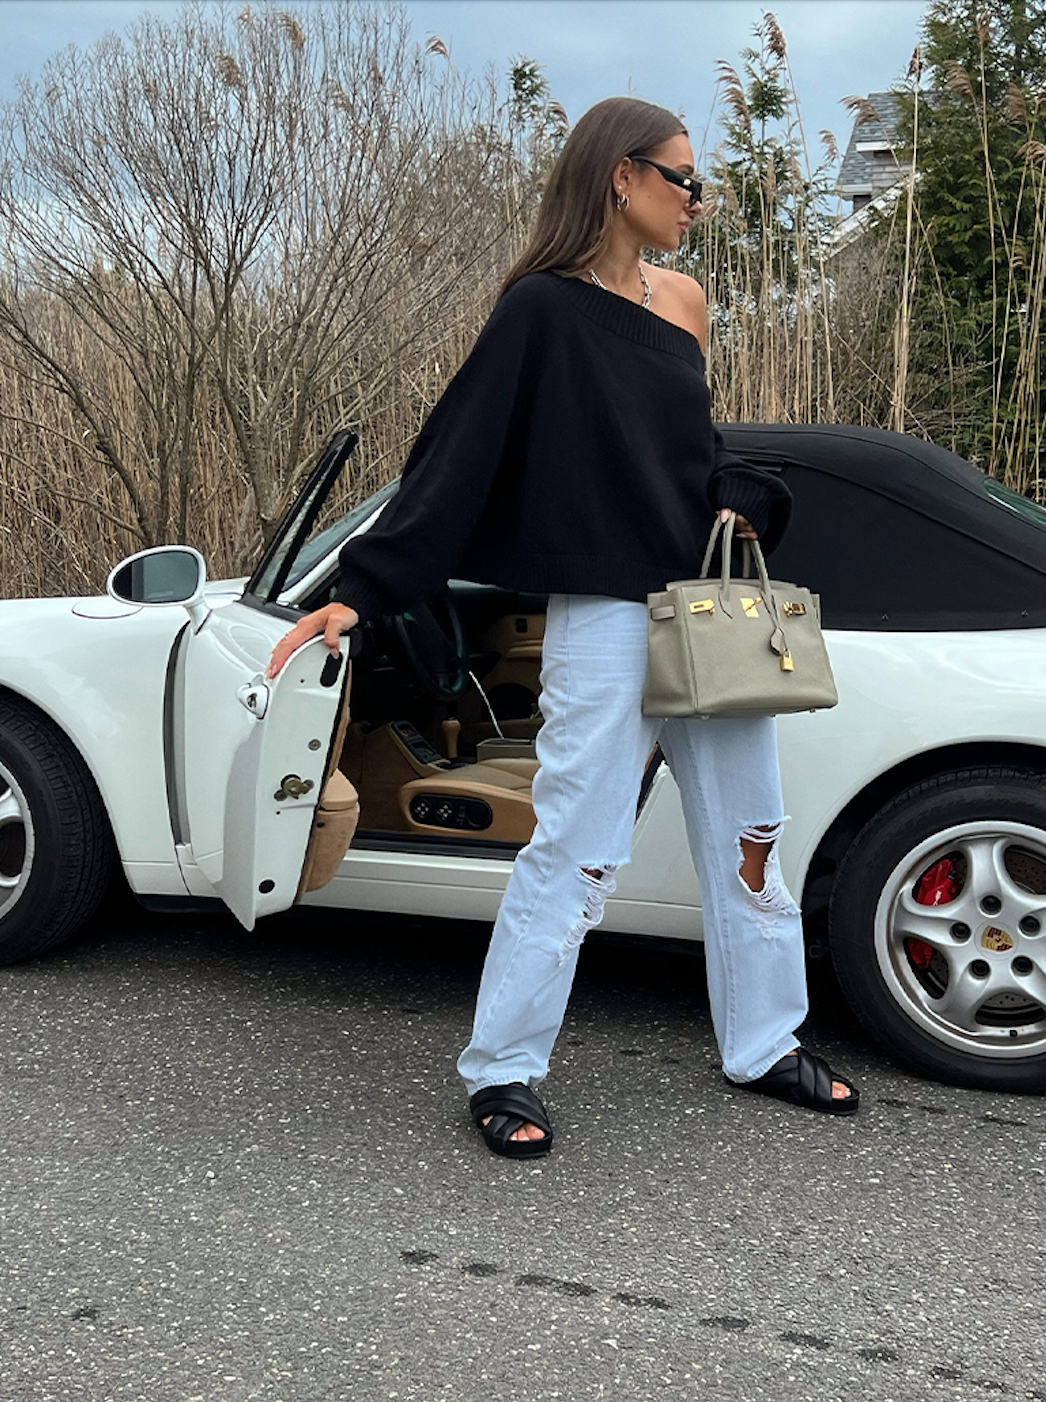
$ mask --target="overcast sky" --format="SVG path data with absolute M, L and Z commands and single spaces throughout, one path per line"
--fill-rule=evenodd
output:
M 503 74 L 512 58 L 523 53 L 543 65 L 554 97 L 564 104 L 572 121 L 602 96 L 631 92 L 685 113 L 697 150 L 715 106 L 716 60 L 739 64 L 740 50 L 751 41 L 752 28 L 767 8 L 776 14 L 786 36 L 808 136 L 815 143 L 820 129 L 831 128 L 844 148 L 852 121 L 839 103 L 843 96 L 886 89 L 904 74 L 917 41 L 925 0 L 778 0 L 764 5 L 746 0 L 408 0 L 405 5 L 420 41 L 435 32 L 449 45 L 455 67 L 480 72 L 490 63 Z M 110 29 L 119 30 L 144 10 L 162 13 L 178 6 L 175 0 L 0 0 L 0 97 L 12 96 L 18 74 L 34 76 L 51 53 L 67 44 L 88 45 Z M 286 0 L 286 8 L 303 11 L 322 0 Z

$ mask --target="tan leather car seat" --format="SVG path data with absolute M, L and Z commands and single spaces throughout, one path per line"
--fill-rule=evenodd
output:
M 531 839 L 535 824 L 531 791 L 538 764 L 537 759 L 521 758 L 482 761 L 427 775 L 407 783 L 399 789 L 400 809 L 409 830 L 421 834 L 451 835 L 456 832 L 485 840 L 525 843 Z

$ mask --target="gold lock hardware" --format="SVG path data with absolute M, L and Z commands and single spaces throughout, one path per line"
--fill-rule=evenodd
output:
M 800 602 L 784 602 L 784 613 L 786 617 L 801 616 L 806 614 L 806 607 L 804 603 Z
M 298 799 L 311 791 L 315 785 L 312 780 L 303 780 L 299 775 L 290 774 L 282 778 L 279 789 L 274 793 L 274 797 L 278 802 L 288 798 Z
M 741 597 L 740 602 L 744 612 L 747 617 L 757 618 L 761 615 L 759 615 L 757 606 L 763 602 L 761 597 L 751 598 Z
M 786 647 L 781 654 L 781 661 L 780 659 L 781 670 L 787 672 L 792 672 L 795 670 L 794 661 L 790 651 Z
M 692 614 L 706 613 L 711 614 L 715 612 L 713 600 L 707 599 L 691 602 L 689 608 Z

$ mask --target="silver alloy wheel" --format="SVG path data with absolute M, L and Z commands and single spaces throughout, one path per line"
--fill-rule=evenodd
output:
M 4 766 L 0 763 L 0 919 L 6 916 L 25 890 L 32 868 L 35 851 L 35 835 L 29 806 L 18 783 Z
M 886 880 L 875 914 L 875 954 L 881 974 L 901 1010 L 921 1030 L 948 1047 L 989 1058 L 1027 1057 L 1046 1051 L 1046 833 L 1039 827 L 993 820 L 959 824 L 938 832 L 907 854 Z M 953 899 L 938 905 L 922 905 L 914 895 L 923 875 L 941 861 L 948 861 L 958 889 Z

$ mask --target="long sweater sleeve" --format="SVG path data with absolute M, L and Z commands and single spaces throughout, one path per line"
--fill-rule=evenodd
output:
M 506 470 L 514 442 L 525 440 L 532 378 L 531 348 L 539 337 L 540 307 L 521 290 L 515 297 L 510 291 L 496 306 L 472 350 L 428 418 L 407 459 L 399 489 L 370 530 L 346 543 L 340 554 L 341 577 L 334 598 L 354 608 L 363 622 L 379 613 L 399 612 L 430 597 L 452 574 L 489 498 L 499 470 Z
M 709 499 L 714 509 L 728 508 L 745 517 L 755 529 L 764 551 L 769 552 L 782 538 L 791 516 L 792 504 L 791 492 L 780 478 L 745 463 L 728 452 L 719 430 L 714 429 L 715 466 L 709 485 Z

